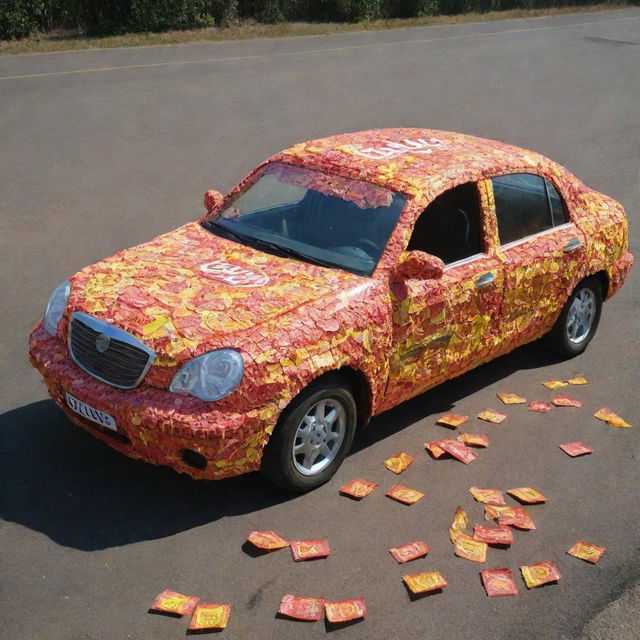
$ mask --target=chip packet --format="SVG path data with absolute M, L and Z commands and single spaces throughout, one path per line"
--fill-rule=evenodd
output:
M 404 563 L 427 555 L 430 550 L 430 547 L 422 541 L 419 540 L 414 542 L 405 544 L 398 547 L 389 548 L 389 551 L 395 560 L 399 563 Z
M 557 582 L 562 576 L 552 562 L 548 561 L 537 564 L 520 566 L 520 569 L 524 579 L 527 588 L 535 588 L 551 582 Z
M 472 561 L 481 563 L 486 561 L 486 556 L 488 547 L 487 543 L 479 541 L 463 533 L 459 533 L 454 544 L 454 552 L 456 556 Z
M 521 502 L 528 504 L 537 504 L 546 502 L 548 498 L 533 488 L 526 487 L 524 488 L 507 489 L 507 493 Z
M 325 558 L 330 555 L 330 547 L 326 539 L 314 539 L 316 540 L 292 541 L 290 543 L 291 551 L 293 559 L 295 562 L 323 558 Z
M 583 377 L 573 377 L 575 378 L 568 379 L 566 382 L 571 385 L 584 385 L 588 384 L 588 380 Z
M 414 504 L 426 495 L 419 491 L 412 489 L 400 484 L 395 484 L 385 495 L 395 500 L 408 505 Z
M 477 458 L 477 454 L 471 449 L 462 443 L 454 440 L 445 439 L 439 442 L 438 446 L 455 458 L 465 464 L 468 464 Z
M 526 402 L 526 398 L 514 393 L 498 393 L 497 396 L 505 405 L 522 404 Z
M 226 628 L 232 609 L 232 604 L 199 603 L 193 613 L 188 629 L 191 631 L 196 631 L 220 629 Z
M 605 548 L 585 541 L 577 541 L 567 552 L 568 554 L 593 564 L 597 563 L 605 552 Z
M 512 529 L 506 525 L 500 525 L 497 527 L 486 527 L 479 525 L 475 525 L 473 533 L 473 539 L 490 545 L 505 546 L 510 546 L 514 540 Z
M 563 407 L 571 407 L 578 408 L 582 406 L 582 403 L 576 399 L 566 395 L 556 395 L 551 401 L 554 406 Z
M 325 601 L 325 613 L 327 621 L 333 624 L 338 623 L 342 623 L 366 618 L 367 612 L 365 601 L 363 598 L 356 598 L 337 601 Z
M 340 487 L 339 493 L 346 495 L 359 500 L 369 495 L 375 488 L 379 486 L 377 483 L 371 482 L 361 478 L 357 478 Z
M 458 506 L 456 510 L 449 530 L 450 541 L 455 544 L 458 536 L 465 531 L 468 526 L 469 521 L 468 516 L 462 507 Z
M 298 596 L 287 594 L 282 597 L 278 613 L 293 619 L 308 621 L 318 621 L 323 616 L 324 610 L 324 599 L 319 597 Z
M 499 506 L 506 505 L 502 492 L 492 489 L 483 489 L 475 487 L 470 487 L 469 491 L 476 501 L 486 504 Z
M 453 413 L 446 413 L 437 420 L 436 423 L 438 425 L 446 426 L 454 429 L 466 422 L 468 420 L 468 416 L 464 416 Z
M 252 531 L 247 538 L 247 541 L 254 545 L 256 547 L 265 550 L 274 550 L 283 548 L 289 546 L 289 542 L 281 537 L 273 531 Z
M 185 595 L 169 590 L 163 590 L 155 599 L 150 607 L 150 611 L 171 614 L 175 616 L 180 616 L 192 613 L 200 600 L 200 597 L 193 597 Z
M 542 413 L 548 413 L 552 409 L 552 405 L 549 403 L 541 401 L 530 401 L 528 404 L 528 410 L 530 411 Z
M 556 380 L 548 380 L 550 381 L 545 381 L 541 384 L 548 388 L 553 390 L 567 386 L 568 383 L 564 381 Z
M 440 590 L 449 585 L 440 572 L 434 571 L 432 572 L 426 572 L 415 574 L 404 575 L 402 578 L 410 591 L 414 594 L 419 594 L 439 590 Z
M 609 408 L 602 408 L 595 412 L 593 416 L 603 421 L 604 421 L 611 426 L 617 427 L 628 428 L 632 426 L 632 425 L 619 416 Z
M 481 571 L 480 573 L 484 587 L 488 596 L 492 597 L 496 597 L 517 595 L 518 591 L 513 578 L 511 570 L 507 568 L 497 568 Z
M 485 409 L 477 415 L 477 418 L 485 421 L 493 423 L 498 424 L 504 421 L 507 417 L 506 415 L 490 409 Z
M 457 438 L 458 441 L 468 446 L 485 447 L 489 447 L 489 440 L 487 435 L 483 434 L 465 433 L 461 433 Z
M 415 458 L 405 452 L 399 452 L 383 462 L 383 465 L 388 469 L 392 471 L 397 474 L 401 473 L 412 464 Z
M 428 442 L 424 443 L 424 447 L 430 454 L 433 458 L 437 459 L 446 454 L 446 452 L 438 445 L 441 444 L 437 441 L 432 442 Z
M 591 448 L 578 441 L 574 442 L 570 442 L 559 445 L 559 449 L 560 448 L 571 457 L 575 457 L 579 456 L 593 453 L 594 450 Z
M 484 510 L 485 516 L 485 520 L 497 520 L 504 515 L 515 517 L 515 507 L 508 506 L 496 505 L 485 503 Z
M 517 507 L 513 508 L 513 514 L 506 513 L 498 517 L 497 524 L 504 524 L 524 530 L 535 530 L 536 528 L 534 523 L 527 511 L 522 507 Z

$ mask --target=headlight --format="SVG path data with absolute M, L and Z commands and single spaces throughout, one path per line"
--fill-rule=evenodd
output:
M 195 358 L 184 365 L 173 378 L 170 387 L 171 392 L 187 393 L 207 401 L 214 401 L 229 395 L 239 384 L 243 375 L 243 361 L 240 353 L 232 349 L 220 349 Z
M 56 336 L 57 327 L 64 313 L 67 301 L 70 291 L 70 283 L 66 280 L 55 288 L 50 297 L 44 315 L 44 324 L 45 328 L 50 335 Z

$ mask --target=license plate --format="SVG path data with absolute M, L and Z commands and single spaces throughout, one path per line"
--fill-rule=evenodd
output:
M 81 401 L 70 394 L 66 392 L 66 404 L 76 413 L 106 428 L 117 431 L 117 428 L 115 420 L 112 416 L 104 412 L 100 411 Z

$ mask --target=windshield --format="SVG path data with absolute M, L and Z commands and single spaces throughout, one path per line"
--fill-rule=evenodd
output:
M 265 251 L 369 276 L 376 267 L 406 201 L 406 196 L 369 183 L 328 174 L 316 170 L 279 163 L 270 163 L 259 172 L 256 180 L 245 190 L 228 202 L 223 210 L 203 222 L 203 226 L 212 232 Z

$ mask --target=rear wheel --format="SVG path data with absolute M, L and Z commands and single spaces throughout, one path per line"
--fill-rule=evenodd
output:
M 261 470 L 272 482 L 288 490 L 301 493 L 313 489 L 329 480 L 339 467 L 351 446 L 356 429 L 357 411 L 351 388 L 346 382 L 337 376 L 330 376 L 313 383 L 297 396 L 284 411 L 264 452 Z
M 561 355 L 572 357 L 583 352 L 595 334 L 600 318 L 602 306 L 602 290 L 598 278 L 590 277 L 579 283 L 565 304 L 561 313 L 550 332 L 545 336 L 545 340 L 549 347 Z

